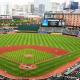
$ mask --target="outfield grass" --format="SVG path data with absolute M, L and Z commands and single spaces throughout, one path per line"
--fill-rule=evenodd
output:
M 80 49 L 80 39 L 79 38 L 69 37 L 64 36 L 54 35 L 40 34 L 28 34 L 30 33 L 26 34 L 25 33 L 23 34 L 7 34 L 3 35 L 5 34 L 0 35 L 0 46 L 8 46 L 23 45 L 38 45 L 42 46 L 55 47 L 67 50 L 71 51 L 78 50 Z
M 40 34 L 28 34 L 30 33 L 26 34 L 25 33 L 23 34 L 12 34 L 0 35 L 0 47 L 8 46 L 23 45 L 34 45 L 43 46 L 54 47 L 62 49 L 67 50 L 70 52 L 68 55 L 64 55 L 60 57 L 56 58 L 53 57 L 53 59 L 47 62 L 44 62 L 36 65 L 39 67 L 35 70 L 27 71 L 28 70 L 22 71 L 24 70 L 19 69 L 19 64 L 16 63 L 11 60 L 10 60 L 6 58 L 5 59 L 6 54 L 5 56 L 0 58 L 0 69 L 6 70 L 8 72 L 16 76 L 20 76 L 24 77 L 24 76 L 28 77 L 39 76 L 47 73 L 60 67 L 61 66 L 66 64 L 71 61 L 75 60 L 76 58 L 80 57 L 80 38 L 73 37 L 69 37 L 60 35 L 56 35 Z M 9 56 L 8 56 L 10 59 L 11 54 L 12 56 L 16 56 L 16 58 L 14 59 L 18 58 L 17 61 L 20 57 L 17 54 L 18 53 L 21 55 L 26 54 L 25 53 L 25 50 L 23 54 L 22 53 L 22 50 L 21 53 L 18 52 L 16 52 L 16 55 L 14 55 L 14 52 L 11 53 L 13 54 L 8 53 Z M 38 59 L 36 61 L 40 58 L 42 58 L 42 55 L 41 57 L 42 53 L 44 52 L 40 52 L 35 53 L 35 51 L 29 50 L 31 51 L 38 56 L 38 54 L 36 53 L 40 53 L 41 55 L 39 55 Z M 47 56 L 48 58 L 48 55 L 46 55 L 45 60 Z

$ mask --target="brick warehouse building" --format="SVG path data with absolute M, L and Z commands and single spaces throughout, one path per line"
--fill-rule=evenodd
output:
M 63 19 L 65 21 L 65 25 L 71 28 L 75 28 L 80 29 L 80 13 L 56 13 L 55 15 L 54 13 L 54 18 L 61 19 Z

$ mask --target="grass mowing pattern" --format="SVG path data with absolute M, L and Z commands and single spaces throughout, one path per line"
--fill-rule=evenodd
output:
M 39 62 L 43 62 L 43 61 L 53 58 L 53 55 L 48 53 L 43 52 L 31 49 L 22 49 L 24 50 L 20 50 L 6 53 L 0 56 L 4 58 L 5 58 L 14 62 L 16 62 L 20 64 L 20 63 L 27 64 L 35 64 Z M 32 56 L 32 58 L 25 57 L 30 54 L 31 54 Z
M 80 57 L 80 53 L 79 55 L 80 51 L 76 51 L 72 53 L 71 54 L 62 56 L 58 58 L 52 60 L 48 62 L 43 63 L 36 65 L 39 67 L 35 70 L 30 71 L 24 70 L 26 71 L 19 69 L 19 64 L 17 64 L 11 61 L 4 58 L 0 58 L 0 68 L 4 70 L 5 70 L 11 74 L 15 75 L 16 76 L 22 76 L 23 77 L 28 76 L 26 77 L 38 76 L 42 75 L 56 69 L 61 66 L 64 65 L 69 62 L 74 60 L 79 57 Z M 3 64 L 4 63 L 6 64 Z
M 29 34 L 23 33 L 25 34 L 7 34 L 3 35 L 5 34 L 0 35 L 0 46 L 8 46 L 23 45 L 36 45 L 40 46 L 38 45 L 42 46 L 55 47 L 57 47 L 58 48 L 67 50 L 72 51 L 79 50 L 80 48 L 80 39 L 78 38 L 68 37 L 64 36 L 54 35 L 40 34 L 33 34 L 27 33 Z
M 45 62 L 44 64 L 44 62 L 40 64 L 37 64 L 38 68 L 36 70 L 28 71 L 26 70 L 24 71 L 20 69 L 19 68 L 18 66 L 20 65 L 4 58 L 0 58 L 0 69 L 6 70 L 8 72 L 16 76 L 23 76 L 21 77 L 27 76 L 25 77 L 39 76 L 49 72 L 58 68 L 63 65 L 64 65 L 69 62 L 74 60 L 79 57 L 80 57 L 80 38 L 69 37 L 63 36 L 53 35 L 55 36 L 44 34 L 45 35 L 41 34 L 8 34 L 6 35 L 0 35 L 0 46 L 8 46 L 23 45 L 36 45 L 40 46 L 38 45 L 43 46 L 54 47 L 70 51 L 70 54 L 61 56 L 61 57 L 56 58 L 52 58 L 54 59 L 48 62 Z

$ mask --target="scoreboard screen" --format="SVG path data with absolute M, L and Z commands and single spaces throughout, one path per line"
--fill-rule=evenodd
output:
M 47 27 L 48 27 L 48 20 L 47 19 L 43 20 L 42 25 L 42 26 Z
M 59 26 L 58 25 L 58 21 L 49 21 L 49 24 L 47 24 L 51 27 Z
M 66 24 L 63 23 L 65 22 L 57 19 L 45 19 L 44 21 L 43 19 L 42 26 L 43 27 L 62 27 Z

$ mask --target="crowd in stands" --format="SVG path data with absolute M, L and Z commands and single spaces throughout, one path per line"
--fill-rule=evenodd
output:
M 63 74 L 66 76 L 76 77 L 80 78 L 80 63 L 78 63 L 76 64 L 69 69 Z
M 44 80 L 80 80 L 80 62 L 77 63 L 73 66 L 69 68 L 65 71 L 63 71 L 65 72 L 61 75 L 52 76 L 47 79 Z
M 0 80 L 12 80 L 4 76 L 0 75 Z
M 74 78 L 62 76 L 58 77 L 53 77 L 53 76 L 47 79 L 48 80 L 77 80 L 79 78 Z
M 13 32 L 15 30 L 11 28 L 5 29 L 7 28 L 0 28 L 0 34 L 5 34 L 9 32 Z
M 62 33 L 63 28 L 59 27 L 58 28 L 56 27 L 40 27 L 39 32 L 43 32 L 54 33 Z
M 67 28 L 65 28 L 62 33 L 65 35 L 77 36 L 78 36 L 79 32 L 79 30 L 77 30 L 73 29 L 75 30 L 71 30 Z

